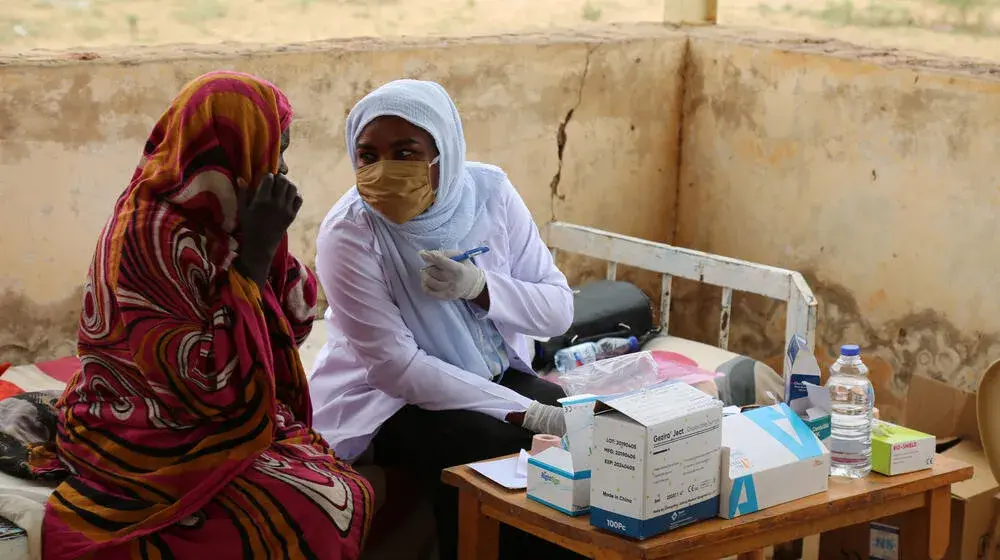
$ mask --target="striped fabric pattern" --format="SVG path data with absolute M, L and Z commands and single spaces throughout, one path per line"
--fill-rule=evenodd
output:
M 356 558 L 371 520 L 372 495 L 370 485 L 347 465 L 336 459 L 324 440 L 311 429 L 311 404 L 297 346 L 308 335 L 315 313 L 317 286 L 311 271 L 287 251 L 287 237 L 277 251 L 267 286 L 262 290 L 232 267 L 239 245 L 236 179 L 255 185 L 266 172 L 278 172 L 281 133 L 288 129 L 292 112 L 284 95 L 273 85 L 242 73 L 211 73 L 188 84 L 154 127 L 137 170 L 101 233 L 88 276 L 79 331 L 79 355 L 83 368 L 70 379 L 60 402 L 60 422 L 54 454 L 39 450 L 31 465 L 40 471 L 65 466 L 72 475 L 51 495 L 44 522 L 43 547 L 45 557 L 57 560 L 73 558 Z

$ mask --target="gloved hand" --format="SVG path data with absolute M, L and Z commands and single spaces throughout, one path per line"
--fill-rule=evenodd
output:
M 420 255 L 427 264 L 421 271 L 421 285 L 425 293 L 440 300 L 452 300 L 459 299 L 472 300 L 476 298 L 482 293 L 486 283 L 485 273 L 470 260 L 462 262 L 455 262 L 450 258 L 462 253 L 455 251 L 421 251 Z
M 535 401 L 530 404 L 525 415 L 523 423 L 524 428 L 534 433 L 541 434 L 549 434 L 561 437 L 565 435 L 566 427 L 563 408 L 549 405 L 545 405 Z
M 241 239 L 238 257 L 238 264 L 241 270 L 245 274 L 259 286 L 264 286 L 276 251 L 288 228 L 295 218 L 303 202 L 295 185 L 282 174 L 276 175 L 268 173 L 261 180 L 252 196 L 246 182 L 242 178 L 238 179 L 238 218 L 240 223 Z

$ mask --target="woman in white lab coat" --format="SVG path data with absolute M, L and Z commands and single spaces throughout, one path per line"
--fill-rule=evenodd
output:
M 529 447 L 533 433 L 562 434 L 566 429 L 556 400 L 565 395 L 560 387 L 538 378 L 532 370 L 529 336 L 552 337 L 566 332 L 574 315 L 572 293 L 544 244 L 527 208 L 501 168 L 465 161 L 466 146 L 461 121 L 453 101 L 440 84 L 400 79 L 371 92 L 353 108 L 346 122 L 347 149 L 357 172 L 357 184 L 328 212 L 317 239 L 317 272 L 330 304 L 326 314 L 328 336 L 310 380 L 315 426 L 343 459 L 353 461 L 364 456 L 383 466 L 403 466 L 424 476 L 435 486 L 435 507 L 442 560 L 457 556 L 457 497 L 454 490 L 440 485 L 440 471 L 446 467 L 508 454 Z M 502 536 L 504 554 L 519 554 L 526 535 L 511 532 Z M 485 246 L 490 251 L 466 260 L 457 260 L 459 253 Z M 536 542 L 531 544 L 533 557 L 539 553 Z

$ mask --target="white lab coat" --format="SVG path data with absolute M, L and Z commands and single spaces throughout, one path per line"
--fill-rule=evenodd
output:
M 318 356 L 309 382 L 314 409 L 314 426 L 334 448 L 339 457 L 351 461 L 365 451 L 379 427 L 407 403 L 431 410 L 469 409 L 503 420 L 509 412 L 525 411 L 531 401 L 512 390 L 429 355 L 418 348 L 393 299 L 386 278 L 371 219 L 354 188 L 333 207 L 322 224 L 317 242 L 317 274 L 330 305 L 326 312 L 327 341 Z M 485 272 L 491 307 L 485 317 L 493 321 L 507 345 L 511 368 L 531 373 L 531 348 L 528 336 L 545 337 L 562 335 L 570 326 L 573 315 L 573 297 L 565 277 L 555 265 L 524 202 L 508 181 L 494 191 L 482 218 L 467 237 L 468 248 L 484 244 L 491 250 L 475 260 Z

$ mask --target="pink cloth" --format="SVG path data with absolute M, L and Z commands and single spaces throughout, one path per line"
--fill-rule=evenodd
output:
M 696 362 L 686 356 L 677 353 L 666 351 L 652 351 L 653 357 L 657 364 L 659 371 L 659 381 L 676 380 L 692 385 L 712 381 L 719 377 L 724 377 L 724 373 L 711 372 L 697 366 Z

